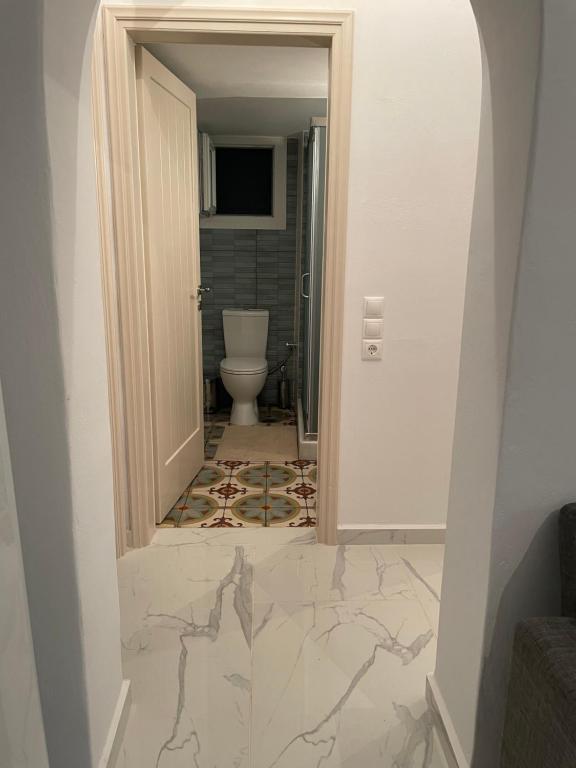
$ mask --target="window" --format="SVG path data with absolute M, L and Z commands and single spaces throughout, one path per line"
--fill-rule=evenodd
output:
M 215 161 L 210 167 L 212 185 L 215 189 L 215 214 L 202 217 L 200 226 L 207 228 L 286 229 L 286 139 L 273 137 L 224 137 L 214 136 L 210 138 L 214 144 Z
M 273 148 L 235 147 L 216 147 L 216 210 L 218 215 L 240 215 L 273 216 Z

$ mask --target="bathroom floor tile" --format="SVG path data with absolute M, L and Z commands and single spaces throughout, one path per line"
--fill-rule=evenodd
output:
M 285 495 L 262 491 L 258 492 L 252 492 L 232 502 L 229 508 L 232 514 L 240 520 L 247 522 L 258 522 L 263 525 L 285 524 L 300 516 L 302 510 L 297 501 Z
M 170 511 L 162 521 L 158 527 L 164 528 L 177 527 L 179 523 L 182 514 L 182 510 L 180 507 L 181 498 L 174 507 Z
M 234 425 L 226 426 L 223 436 L 218 443 L 217 458 L 226 459 L 244 459 L 252 461 L 283 461 L 297 455 L 297 432 L 296 427 L 276 423 L 266 425 L 242 426 Z
M 286 489 L 290 486 L 299 482 L 302 476 L 301 471 L 297 468 L 289 466 L 286 462 L 281 463 L 275 462 L 269 462 L 267 466 L 267 482 L 266 486 L 267 490 L 272 492 Z
M 207 461 L 160 525 L 164 527 L 230 527 L 281 526 L 306 528 L 316 526 L 316 484 L 315 480 L 316 462 L 307 460 L 273 461 L 215 460 Z
M 260 424 L 267 426 L 273 424 L 280 424 L 288 426 L 296 426 L 296 418 L 294 412 L 289 409 L 282 409 L 272 406 L 262 407 L 261 406 L 259 414 Z
M 219 509 L 223 507 L 218 498 L 214 498 L 208 489 L 200 488 L 196 488 L 191 484 L 174 506 L 168 516 L 180 513 L 177 524 L 178 527 L 203 523 L 214 515 Z
M 251 462 L 246 465 L 238 467 L 232 471 L 232 477 L 234 481 L 246 489 L 254 491 L 261 490 L 266 490 L 267 472 L 267 462 Z
M 288 522 L 288 527 L 299 528 L 315 528 L 317 525 L 317 518 L 315 509 L 302 508 L 298 517 Z
M 205 447 L 204 454 L 205 460 L 210 460 L 215 458 L 218 447 L 217 443 L 206 442 Z

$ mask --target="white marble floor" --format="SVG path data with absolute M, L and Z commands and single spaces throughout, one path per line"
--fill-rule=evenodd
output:
M 421 768 L 440 768 L 424 697 L 426 675 L 434 666 L 443 548 L 438 545 L 361 545 L 330 548 L 315 544 L 315 532 L 290 529 L 193 529 L 159 529 L 150 547 L 128 554 L 119 561 L 124 675 L 132 681 L 133 703 L 119 768 Z

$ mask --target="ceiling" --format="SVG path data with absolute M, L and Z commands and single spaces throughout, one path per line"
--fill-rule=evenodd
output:
M 327 100 L 322 98 L 217 98 L 215 99 L 201 99 L 197 101 L 198 128 L 212 135 L 239 135 L 288 136 L 308 129 L 311 117 L 326 117 Z
M 275 98 L 326 98 L 328 93 L 328 49 L 266 46 L 209 45 L 178 43 L 156 43 L 146 45 L 147 49 L 194 91 L 198 98 L 236 98 L 240 97 Z

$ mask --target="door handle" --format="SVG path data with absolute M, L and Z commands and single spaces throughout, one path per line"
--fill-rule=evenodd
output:
M 197 302 L 198 310 L 200 311 L 202 307 L 202 300 L 203 294 L 211 291 L 211 287 L 204 287 L 200 285 L 196 290 L 196 294 L 191 294 L 189 298 L 196 298 Z
M 307 299 L 309 298 L 309 294 L 305 293 L 304 290 L 304 280 L 306 277 L 310 278 L 310 272 L 306 272 L 302 274 L 301 279 L 301 295 L 302 297 Z

